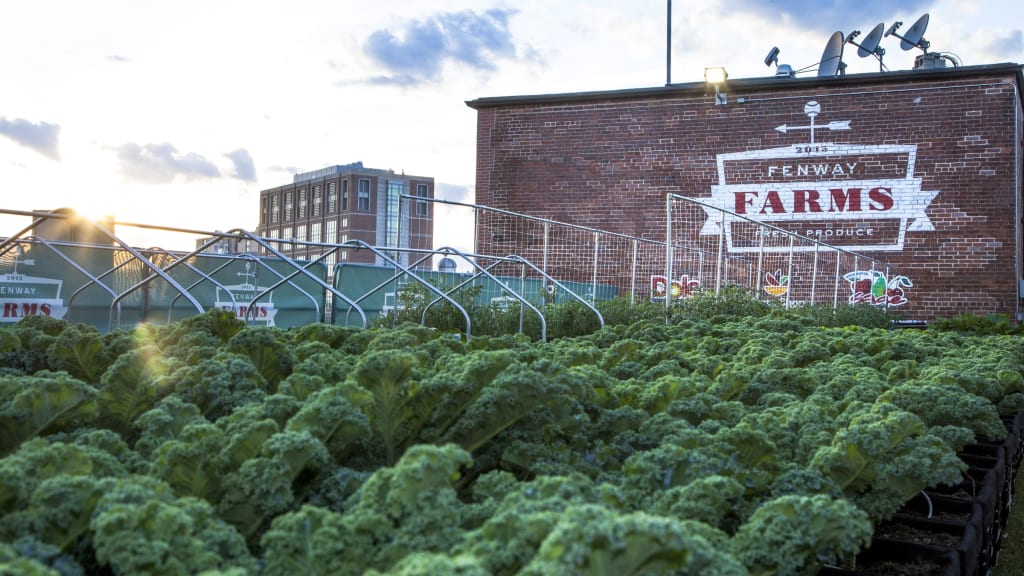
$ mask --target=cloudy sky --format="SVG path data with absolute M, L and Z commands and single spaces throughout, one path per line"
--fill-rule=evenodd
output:
M 0 42 L 0 208 L 19 210 L 71 207 L 90 215 L 112 214 L 122 221 L 205 230 L 256 227 L 259 191 L 290 182 L 294 173 L 362 160 L 365 166 L 434 177 L 439 197 L 472 202 L 475 174 L 475 113 L 464 102 L 481 97 L 663 86 L 666 79 L 666 0 L 593 0 L 561 3 L 548 0 L 344 0 L 237 1 L 233 0 L 4 0 Z M 781 48 L 780 61 L 799 69 L 816 64 L 832 32 L 869 31 L 877 24 L 903 21 L 902 34 L 926 11 L 931 17 L 925 37 L 934 51 L 954 53 L 966 65 L 1024 61 L 1024 13 L 1015 0 L 701 0 L 674 0 L 672 20 L 672 82 L 701 81 L 704 66 L 726 66 L 731 79 L 772 75 L 762 61 L 772 45 Z M 897 38 L 883 39 L 888 69 L 911 69 L 917 50 L 901 51 Z M 847 73 L 878 72 L 878 61 L 847 52 Z M 181 248 L 163 236 L 131 236 L 135 244 Z M 0 217 L 0 236 L 14 232 L 21 220 Z

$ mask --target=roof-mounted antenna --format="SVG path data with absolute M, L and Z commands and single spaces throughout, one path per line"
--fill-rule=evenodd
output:
M 860 30 L 855 30 L 850 33 L 846 39 L 848 43 L 858 47 L 858 56 L 863 58 L 873 54 L 879 61 L 879 72 L 885 71 L 882 57 L 884 56 L 885 50 L 878 45 L 883 37 L 884 23 L 878 23 L 859 45 L 854 39 L 860 34 Z
M 885 33 L 886 38 L 891 35 L 901 39 L 901 48 L 906 51 L 917 47 L 926 53 L 931 44 L 923 38 L 929 22 L 929 14 L 925 13 L 910 27 L 905 35 L 896 34 L 896 30 L 902 25 L 902 21 L 896 21 Z
M 915 58 L 914 69 L 925 68 L 940 68 L 945 66 L 944 59 L 947 57 L 940 53 L 931 53 L 927 51 L 931 44 L 923 38 L 929 22 L 929 14 L 925 13 L 910 27 L 905 35 L 901 36 L 895 32 L 903 23 L 899 21 L 895 22 L 885 33 L 886 37 L 892 35 L 901 39 L 901 48 L 906 51 L 916 48 L 922 49 L 922 53 Z M 957 61 L 951 59 L 955 66 Z
M 831 77 L 845 74 L 846 64 L 842 62 L 842 56 L 844 43 L 843 33 L 837 30 L 830 38 L 822 55 L 818 69 L 818 77 Z
M 764 60 L 764 65 L 769 66 L 775 64 L 776 68 L 776 77 L 794 77 L 795 74 L 791 66 L 787 64 L 778 64 L 778 56 L 780 52 L 779 47 L 772 47 Z

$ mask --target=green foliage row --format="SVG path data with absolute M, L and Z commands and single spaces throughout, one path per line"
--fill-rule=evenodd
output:
M 730 289 L 718 297 L 700 296 L 675 307 L 608 305 L 608 326 L 542 343 L 522 334 L 460 338 L 448 331 L 411 323 L 365 330 L 316 324 L 289 330 L 245 326 L 228 312 L 208 312 L 171 325 L 102 334 L 89 327 L 37 316 L 0 329 L 0 573 L 39 574 L 616 574 L 815 574 L 824 563 L 851 557 L 871 540 L 872 527 L 925 487 L 960 482 L 966 467 L 956 452 L 979 437 L 1000 438 L 1006 433 L 1000 416 L 1024 409 L 1024 348 L 1018 335 L 949 329 L 891 330 L 888 317 L 858 310 L 781 309 Z M 566 312 L 567 335 L 585 322 Z
M 898 316 L 881 307 L 845 304 L 840 306 L 808 305 L 786 310 L 780 302 L 759 300 L 755 292 L 742 287 L 729 285 L 716 292 L 697 292 L 666 307 L 665 303 L 625 296 L 599 301 L 594 304 L 606 326 L 627 325 L 643 320 L 679 323 L 702 321 L 720 322 L 783 313 L 817 326 L 858 326 L 881 328 L 891 326 Z M 469 315 L 471 334 L 494 336 L 505 334 L 523 333 L 534 340 L 541 339 L 541 320 L 535 311 L 518 303 L 505 307 L 477 304 L 481 286 L 471 286 L 456 291 L 450 295 Z M 373 322 L 376 327 L 394 327 L 405 322 L 418 323 L 448 332 L 466 332 L 466 317 L 456 307 L 444 301 L 433 301 L 436 297 L 420 286 L 411 286 L 401 293 L 400 308 Z M 601 322 L 595 312 L 578 300 L 543 305 L 539 310 L 545 317 L 547 339 L 570 338 L 590 334 L 601 328 Z

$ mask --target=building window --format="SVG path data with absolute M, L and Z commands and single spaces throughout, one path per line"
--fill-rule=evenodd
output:
M 279 223 L 280 219 L 280 195 L 275 193 L 271 197 L 271 223 L 275 224 Z
M 428 203 L 425 201 L 416 201 L 416 207 L 415 212 L 416 216 L 424 217 L 428 216 Z M 422 198 L 429 198 L 429 190 L 427 184 L 417 184 L 416 196 Z
M 305 188 L 299 190 L 297 195 L 298 211 L 297 219 L 307 219 L 307 192 Z
M 332 245 L 335 243 L 337 236 L 337 220 L 333 219 L 325 221 L 324 240 L 325 244 Z M 333 267 L 337 258 L 337 251 L 330 251 L 326 257 L 325 262 L 328 268 L 328 273 L 329 275 L 333 274 Z
M 312 216 L 317 217 L 321 216 L 322 204 L 322 197 L 321 186 L 318 185 L 313 187 L 312 194 Z
M 279 234 L 279 229 L 273 229 L 269 231 L 269 238 L 274 239 L 278 238 Z M 280 250 L 281 247 L 279 243 L 273 242 L 268 242 L 269 246 L 275 249 Z M 264 253 L 268 253 L 265 249 L 261 249 Z
M 290 253 L 294 249 L 290 242 L 293 232 L 293 226 L 285 226 L 280 229 L 280 237 L 283 242 L 279 243 L 277 246 L 280 251 L 286 254 Z
M 291 191 L 284 192 L 284 221 L 291 221 L 293 214 L 293 197 Z
M 359 179 L 358 184 L 358 202 L 357 211 L 366 212 L 370 211 L 370 179 Z
M 332 214 L 337 211 L 337 183 L 335 182 L 328 183 L 327 204 L 327 211 Z
M 269 201 L 267 196 L 263 196 L 261 199 L 260 225 L 264 226 L 268 223 L 269 211 Z
M 347 217 L 346 218 L 342 218 L 341 227 L 346 230 L 349 226 L 349 221 Z
M 326 223 L 326 237 L 325 242 L 328 244 L 335 244 L 337 237 L 337 220 L 328 220 Z
M 392 247 L 399 247 L 399 226 L 400 218 L 399 209 L 401 196 L 404 191 L 404 183 L 400 181 L 396 182 L 389 181 L 386 186 L 387 192 L 385 210 L 385 246 Z M 392 253 L 394 259 L 398 254 Z
M 303 241 L 303 242 L 307 241 L 307 228 L 306 224 L 300 224 L 296 226 L 296 234 L 295 239 L 299 241 Z
M 349 182 L 347 179 L 342 181 L 342 211 L 348 211 L 349 191 Z
M 310 224 L 310 242 L 317 243 L 321 242 L 321 222 L 314 222 Z

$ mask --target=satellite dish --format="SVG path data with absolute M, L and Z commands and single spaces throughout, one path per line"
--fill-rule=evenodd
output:
M 879 23 L 864 39 L 858 46 L 858 57 L 866 57 L 872 54 L 884 55 L 884 49 L 878 47 L 883 35 L 884 27 L 884 23 Z
M 919 47 L 926 51 L 929 45 L 923 38 L 929 22 L 929 16 L 926 12 L 910 28 L 902 39 L 901 46 L 902 50 L 910 50 L 915 47 Z
M 772 47 L 768 53 L 764 60 L 765 65 L 768 66 L 775 64 L 776 68 L 776 77 L 791 77 L 795 76 L 791 66 L 786 64 L 778 64 L 778 56 L 780 52 L 779 47 Z
M 880 72 L 885 70 L 882 60 L 885 50 L 878 45 L 883 37 L 884 23 L 878 23 L 859 45 L 854 39 L 860 34 L 860 30 L 855 30 L 850 33 L 847 38 L 847 42 L 858 47 L 858 56 L 863 57 L 873 55 L 879 60 Z
M 917 47 L 927 54 L 927 50 L 930 45 L 923 37 L 928 25 L 929 19 L 929 14 L 925 13 L 913 24 L 904 36 L 901 36 L 895 32 L 903 23 L 899 21 L 895 22 L 889 30 L 885 32 L 884 36 L 893 35 L 901 39 L 901 48 L 906 51 Z
M 841 31 L 836 31 L 830 38 L 822 55 L 818 70 L 818 77 L 831 77 L 836 75 L 842 71 L 846 66 L 842 63 L 842 55 L 844 43 L 843 34 Z

